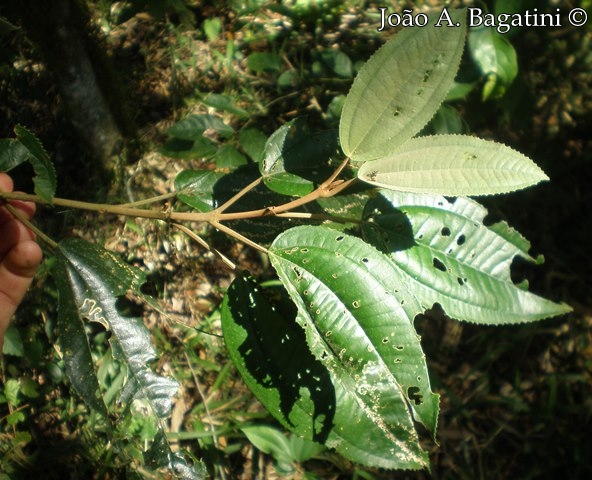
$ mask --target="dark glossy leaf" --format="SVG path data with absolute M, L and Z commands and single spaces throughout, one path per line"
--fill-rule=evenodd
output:
M 58 330 L 58 343 L 64 356 L 65 371 L 73 387 L 86 404 L 102 415 L 105 419 L 109 419 L 107 408 L 101 394 L 94 363 L 85 327 L 86 318 L 79 308 L 84 302 L 80 303 L 82 280 L 76 270 L 69 265 L 69 261 L 58 252 L 57 257 L 55 278 L 59 294 L 59 304 L 57 324 Z
M 263 160 L 260 164 L 260 171 L 268 188 L 274 191 L 285 195 L 302 196 L 313 191 L 316 185 L 327 179 L 335 167 L 331 165 L 331 159 L 338 159 L 338 140 L 336 131 L 329 131 L 318 133 L 311 133 L 306 127 L 303 120 L 297 119 L 282 126 L 271 135 L 266 144 Z
M 23 127 L 19 125 L 14 130 L 19 141 L 27 150 L 29 154 L 28 160 L 32 165 L 35 173 L 34 182 L 35 193 L 48 203 L 51 204 L 56 191 L 57 183 L 56 173 L 49 156 L 38 139 L 33 134 Z
M 61 301 L 64 306 L 64 315 L 61 324 L 65 330 L 61 335 L 60 344 L 66 357 L 76 355 L 79 348 L 83 347 L 82 332 L 84 319 L 102 324 L 111 334 L 110 341 L 115 358 L 123 363 L 128 371 L 128 380 L 120 401 L 139 399 L 146 401 L 158 418 L 164 418 L 169 415 L 172 399 L 178 387 L 175 381 L 156 374 L 148 366 L 156 357 L 151 341 L 150 335 L 141 318 L 122 316 L 117 307 L 117 300 L 129 290 L 137 291 L 145 279 L 141 272 L 122 262 L 109 252 L 95 245 L 76 239 L 67 239 L 59 244 L 58 257 L 61 272 L 59 276 Z M 72 381 L 86 389 L 84 385 L 90 379 L 80 376 L 84 373 L 90 374 L 87 364 L 77 379 Z
M 360 239 L 323 227 L 296 227 L 280 235 L 269 248 L 270 260 L 298 308 L 299 322 L 305 329 L 307 342 L 312 353 L 328 372 L 335 389 L 335 411 L 332 430 L 326 444 L 356 462 L 388 468 L 424 468 L 427 464 L 427 456 L 420 446 L 414 422 L 421 422 L 434 436 L 438 411 L 438 396 L 431 392 L 425 359 L 413 323 L 415 316 L 424 310 L 407 288 L 405 279 L 386 257 Z
M 163 429 L 159 429 L 151 445 L 144 454 L 146 465 L 155 470 L 166 468 L 174 472 L 174 480 L 204 480 L 208 478 L 207 472 L 204 465 L 198 462 L 194 466 L 190 466 L 179 452 L 172 452 L 165 433 Z
M 441 196 L 390 191 L 382 191 L 380 195 L 367 203 L 363 228 L 364 238 L 389 255 L 405 277 L 405 282 L 421 304 L 428 306 L 438 302 L 448 315 L 457 319 L 486 324 L 508 324 L 532 321 L 566 313 L 571 309 L 565 304 L 557 304 L 526 291 L 511 281 L 510 266 L 516 256 L 531 262 L 537 261 L 528 254 L 530 243 L 503 221 L 488 227 L 482 223 L 487 210 L 474 201 L 461 197 L 452 202 Z
M 19 141 L 15 139 L 0 139 L 0 172 L 7 172 L 28 160 L 30 155 L 26 147 Z

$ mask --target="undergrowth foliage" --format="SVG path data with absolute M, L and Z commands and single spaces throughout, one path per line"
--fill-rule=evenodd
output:
M 498 194 L 530 186 L 548 178 L 530 159 L 502 144 L 462 135 L 417 136 L 442 104 L 457 72 L 465 41 L 464 11 L 452 12 L 453 25 L 405 29 L 379 49 L 361 69 L 344 103 L 338 132 L 310 132 L 302 119 L 285 124 L 265 141 L 261 154 L 250 148 L 251 162 L 234 149 L 225 171 L 182 171 L 168 200 L 177 200 L 171 210 L 144 208 L 164 197 L 124 205 L 97 205 L 54 197 L 57 179 L 47 153 L 25 127 L 15 127 L 16 138 L 0 142 L 0 170 L 7 171 L 28 160 L 34 167 L 35 195 L 0 192 L 0 199 L 18 199 L 168 222 L 214 253 L 236 273 L 221 306 L 223 335 L 230 355 L 247 386 L 276 419 L 297 437 L 329 447 L 355 463 L 392 469 L 428 469 L 429 460 L 418 431 L 427 431 L 435 441 L 440 397 L 431 390 L 429 372 L 413 319 L 438 303 L 451 318 L 486 325 L 517 324 L 563 314 L 571 309 L 528 292 L 527 285 L 512 283 L 510 265 L 517 256 L 535 264 L 542 261 L 529 255 L 529 242 L 504 222 L 485 226 L 486 209 L 466 196 Z M 164 428 L 178 384 L 154 372 L 149 363 L 156 357 L 149 332 L 140 319 L 123 315 L 117 301 L 131 291 L 153 304 L 140 290 L 146 276 L 101 247 L 75 238 L 55 242 L 22 218 L 57 258 L 53 271 L 59 288 L 59 343 L 70 382 L 89 407 L 103 416 L 107 430 L 116 432 L 118 420 L 139 412 L 155 426 L 134 461 L 150 469 L 172 468 L 180 478 L 201 478 L 205 471 L 199 462 L 188 463 L 181 453 L 171 451 Z M 189 222 L 204 222 L 268 256 L 282 286 L 265 287 L 184 224 Z M 99 322 L 108 332 L 113 356 L 127 369 L 126 381 L 118 395 L 116 411 L 99 384 L 86 328 L 88 322 Z M 212 114 L 186 118 L 171 129 L 170 138 L 194 150 L 207 147 L 204 130 L 214 128 L 229 139 L 235 131 Z M 247 129 L 239 134 L 246 145 L 257 141 Z M 246 430 L 248 437 L 261 440 L 258 430 Z

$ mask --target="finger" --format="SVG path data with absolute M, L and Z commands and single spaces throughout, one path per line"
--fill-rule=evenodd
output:
M 7 192 L 11 192 L 14 188 L 12 178 L 8 175 L 4 173 L 0 173 L 0 190 Z
M 2 233 L 0 236 L 0 262 L 4 255 L 20 242 L 30 240 L 34 240 L 35 236 L 33 233 L 20 222 L 15 219 L 10 220 L 0 224 Z
M 42 253 L 41 249 L 37 243 L 29 240 L 18 243 L 7 254 L 0 265 L 0 305 L 2 305 L 2 301 L 9 301 L 4 306 L 11 304 L 15 307 L 19 304 L 31 282 L 42 259 Z
M 29 219 L 33 216 L 36 210 L 36 206 L 33 202 L 15 201 L 10 201 L 10 204 L 22 211 Z M 4 173 L 0 173 L 0 191 L 7 192 L 12 192 L 14 187 L 13 182 L 11 177 Z M 5 209 L 0 207 L 0 225 L 14 217 Z
M 42 258 L 42 252 L 38 244 L 33 241 L 30 240 L 21 242 L 16 245 L 9 251 L 0 264 L 0 353 L 4 334 L 13 315 L 23 298 L 33 279 L 38 266 L 41 262 Z

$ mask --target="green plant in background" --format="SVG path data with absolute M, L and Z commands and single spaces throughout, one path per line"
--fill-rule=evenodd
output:
M 147 218 L 168 223 L 216 253 L 236 274 L 221 307 L 222 330 L 229 354 L 248 387 L 283 427 L 297 435 L 290 440 L 270 441 L 274 434 L 245 426 L 244 432 L 261 450 L 270 452 L 287 472 L 298 461 L 322 453 L 312 442 L 326 446 L 358 464 L 394 469 L 428 469 L 429 459 L 421 444 L 420 423 L 435 441 L 440 396 L 432 392 L 425 357 L 413 321 L 437 302 L 451 318 L 487 325 L 516 324 L 563 314 L 571 309 L 540 297 L 510 279 L 510 264 L 516 256 L 537 264 L 542 261 L 529 256 L 529 242 L 504 222 L 485 226 L 486 209 L 466 196 L 498 194 L 533 185 L 548 178 L 529 158 L 501 144 L 463 135 L 418 136 L 445 99 L 458 69 L 465 41 L 464 11 L 450 12 L 455 26 L 405 29 L 377 51 L 360 70 L 344 102 L 338 131 L 310 132 L 302 120 L 286 123 L 264 142 L 258 129 L 236 132 L 214 115 L 190 116 L 169 129 L 170 140 L 162 149 L 167 155 L 208 157 L 227 171 L 181 171 L 171 194 L 124 205 L 100 205 L 55 198 L 55 176 L 47 155 L 32 135 L 18 126 L 15 137 L 0 144 L 0 170 L 8 170 L 27 160 L 34 165 L 36 194 L 0 193 L 0 197 Z M 122 314 L 119 300 L 130 290 L 151 304 L 155 303 L 139 290 L 147 276 L 100 247 L 75 238 L 57 242 L 38 232 L 56 258 L 54 273 L 59 291 L 58 340 L 70 381 L 85 402 L 104 419 L 106 429 L 116 432 L 116 416 L 125 420 L 128 438 L 138 438 L 142 447 L 127 454 L 146 469 L 173 468 L 183 478 L 198 478 L 204 472 L 170 449 L 162 423 L 168 417 L 177 387 L 175 380 L 157 374 L 149 367 L 156 354 L 142 320 Z M 280 283 L 265 287 L 190 229 L 185 222 L 203 222 L 267 255 Z M 109 331 L 112 356 L 127 372 L 115 407 L 100 385 L 86 330 L 88 322 L 97 322 Z M 219 109 L 244 117 L 221 96 L 206 97 Z M 164 210 L 144 207 L 162 200 L 178 200 L 175 208 Z M 222 147 L 203 135 L 212 129 L 225 141 Z

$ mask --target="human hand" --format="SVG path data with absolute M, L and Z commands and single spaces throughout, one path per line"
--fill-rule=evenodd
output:
M 38 266 L 42 259 L 42 252 L 39 246 L 34 240 L 34 234 L 15 218 L 4 208 L 0 206 L 0 355 L 1 355 L 4 336 L 6 330 L 14 313 L 21 302 L 32 281 Z M 22 211 L 28 218 L 32 217 L 35 211 L 35 205 L 28 202 L 11 201 L 10 204 Z M 9 192 L 13 190 L 13 181 L 7 174 L 0 173 L 0 191 Z

